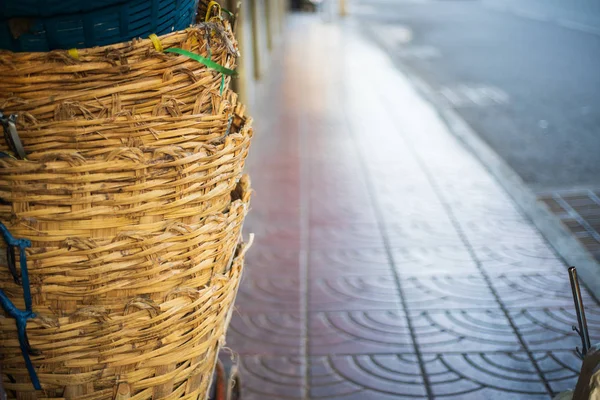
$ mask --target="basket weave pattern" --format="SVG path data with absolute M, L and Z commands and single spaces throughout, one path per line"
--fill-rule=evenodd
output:
M 131 300 L 111 310 L 95 305 L 89 305 L 70 315 L 54 319 L 38 318 L 29 323 L 28 331 L 32 345 L 44 354 L 33 361 L 40 366 L 40 377 L 44 386 L 43 398 L 60 397 L 86 399 L 134 398 L 138 399 L 183 398 L 193 399 L 204 398 L 209 386 L 218 349 L 224 339 L 227 322 L 239 283 L 246 247 L 240 247 L 229 271 L 214 276 L 198 291 L 197 281 L 187 282 L 170 291 L 159 282 L 153 284 L 163 294 L 155 300 L 131 295 Z M 13 321 L 0 318 L 0 327 L 3 333 L 2 351 L 5 356 L 3 363 L 3 373 L 13 376 L 17 383 L 5 382 L 5 389 L 25 393 L 32 389 L 23 365 Z M 240 221 L 243 215 L 235 210 L 225 219 Z M 138 276 L 138 283 L 145 279 Z
M 236 119 L 244 114 L 243 106 L 236 104 L 236 97 L 228 91 L 226 100 L 220 98 L 215 103 L 216 111 L 213 115 L 194 113 L 190 115 L 181 115 L 178 102 L 173 102 L 163 109 L 167 115 L 148 116 L 141 118 L 128 115 L 114 118 L 90 119 L 77 118 L 66 120 L 43 122 L 31 120 L 20 124 L 19 135 L 27 150 L 29 159 L 40 159 L 44 153 L 59 151 L 73 150 L 87 157 L 93 157 L 104 153 L 109 149 L 115 149 L 125 146 L 130 147 L 157 148 L 184 144 L 192 142 L 211 143 L 223 138 L 224 134 L 231 132 L 233 126 L 239 126 L 242 122 Z M 0 141 L 0 149 L 7 150 L 5 141 Z M 233 112 L 234 107 L 238 110 Z
M 0 82 L 0 108 L 6 113 L 20 113 L 24 124 L 75 119 L 96 119 L 135 116 L 142 117 L 162 114 L 160 110 L 170 110 L 178 115 L 203 113 L 212 114 L 215 110 L 214 104 L 221 98 L 222 75 L 200 63 L 187 57 L 158 51 L 150 39 L 139 40 L 108 46 L 79 50 L 76 59 L 68 51 L 58 50 L 46 53 L 16 53 L 0 51 L 0 66 L 4 78 Z M 227 68 L 234 69 L 238 49 L 229 24 L 203 23 L 194 27 L 160 37 L 161 49 L 180 48 L 201 55 Z M 230 78 L 226 76 L 224 87 L 228 86 Z
M 196 223 L 208 215 L 224 209 L 230 203 L 230 194 L 241 175 L 250 144 L 253 129 L 246 125 L 239 132 L 229 135 L 219 144 L 190 143 L 186 145 L 163 147 L 145 151 L 135 148 L 121 148 L 89 160 L 76 153 L 51 153 L 39 161 L 25 161 L 0 158 L 0 197 L 11 203 L 0 207 L 0 220 L 4 221 L 15 236 L 29 238 L 34 244 L 57 245 L 68 237 L 93 238 L 115 237 L 133 226 L 153 232 L 175 222 Z

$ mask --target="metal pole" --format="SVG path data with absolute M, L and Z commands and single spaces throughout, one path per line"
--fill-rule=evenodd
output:
M 232 87 L 235 92 L 238 93 L 240 101 L 245 104 L 248 104 L 248 88 L 249 82 L 247 61 L 250 53 L 252 52 L 252 46 L 246 46 L 247 42 L 247 36 L 246 32 L 248 20 L 248 5 L 246 1 L 240 2 L 238 7 L 238 0 L 229 0 L 228 5 L 230 10 L 236 10 L 238 13 L 236 21 L 236 28 L 235 35 L 238 42 L 238 47 L 241 55 L 238 61 L 238 68 L 237 66 L 238 77 L 232 80 Z
M 266 23 L 265 22 L 267 41 L 267 47 L 270 52 L 273 48 L 273 29 L 274 15 L 272 11 L 272 0 L 265 0 L 264 7 L 264 12 Z
M 256 80 L 260 80 L 262 73 L 262 62 L 261 58 L 262 54 L 260 46 L 260 42 L 259 29 L 261 25 L 260 20 L 259 14 L 260 10 L 260 0 L 252 0 L 249 5 L 250 5 L 252 17 L 252 36 L 253 52 L 254 72 L 254 76 Z
M 581 354 L 584 358 L 591 346 L 586 318 L 583 303 L 581 292 L 577 276 L 576 268 L 571 266 L 568 270 L 569 274 L 573 297 L 579 328 L 575 329 L 580 336 L 582 343 Z
M 284 29 L 285 25 L 285 19 L 287 11 L 287 6 L 288 8 L 286 1 L 280 0 L 282 1 L 277 2 L 278 4 L 279 24 L 279 35 L 283 34 Z
M 347 16 L 347 7 L 346 0 L 339 0 L 339 10 L 340 16 L 344 17 Z

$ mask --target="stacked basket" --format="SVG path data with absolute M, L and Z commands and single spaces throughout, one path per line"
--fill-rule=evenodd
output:
M 57 50 L 47 53 L 22 53 L 0 52 L 0 69 L 5 79 L 0 82 L 0 106 L 4 116 L 19 115 L 2 119 L 7 140 L 0 148 L 6 156 L 0 159 L 0 227 L 8 247 L 6 260 L 0 260 L 0 299 L 5 313 L 0 318 L 0 348 L 4 388 L 19 398 L 145 399 L 205 397 L 238 286 L 246 246 L 240 244 L 241 228 L 249 206 L 250 186 L 243 170 L 252 135 L 251 120 L 228 87 L 238 50 L 228 21 L 213 19 L 186 30 L 109 46 L 74 51 Z

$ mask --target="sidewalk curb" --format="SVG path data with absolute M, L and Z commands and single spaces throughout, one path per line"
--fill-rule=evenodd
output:
M 539 201 L 534 193 L 502 158 L 470 128 L 466 122 L 453 110 L 441 107 L 436 107 L 437 111 L 448 127 L 450 132 L 471 152 L 496 179 L 513 199 L 525 214 L 534 224 L 566 264 L 576 266 L 582 282 L 593 294 L 596 299 L 600 299 L 600 266 L 585 248 L 550 210 L 543 202 Z M 409 80 L 414 84 L 414 79 L 408 75 Z M 565 279 L 567 279 L 567 272 L 565 268 Z M 424 88 L 417 88 L 421 93 Z M 429 95 L 425 94 L 429 101 Z
M 448 128 L 449 132 L 457 138 L 479 161 L 498 182 L 515 202 L 525 216 L 530 219 L 558 255 L 569 266 L 576 266 L 582 284 L 589 289 L 596 300 L 600 300 L 600 265 L 585 248 L 549 209 L 546 204 L 539 201 L 534 193 L 517 174 L 468 124 L 458 113 L 441 102 L 431 87 L 414 73 L 409 67 L 393 56 L 392 52 L 377 36 L 370 28 L 363 26 L 363 32 L 377 43 L 387 54 L 392 63 L 406 78 L 421 97 L 430 104 Z M 565 268 L 565 279 L 567 279 L 567 268 Z
M 515 202 L 525 216 L 529 218 L 567 266 L 576 266 L 582 284 L 587 287 L 596 299 L 600 299 L 600 265 L 585 248 L 550 210 L 544 202 L 538 201 L 533 191 L 527 186 L 516 172 L 480 137 L 456 111 L 443 105 L 435 96 L 432 89 L 424 82 L 397 61 L 392 59 L 394 63 L 406 77 L 421 96 L 432 105 L 449 130 L 480 162 L 494 177 Z M 565 268 L 565 280 L 568 272 Z

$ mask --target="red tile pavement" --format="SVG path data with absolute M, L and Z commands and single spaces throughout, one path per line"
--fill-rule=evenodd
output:
M 248 164 L 256 193 L 245 229 L 256 234 L 256 244 L 248 255 L 247 268 L 226 344 L 239 354 L 245 400 L 298 399 L 543 399 L 574 384 L 578 363 L 573 351 L 579 340 L 569 329 L 575 321 L 565 267 L 490 175 L 445 129 L 434 112 L 415 93 L 374 44 L 365 40 L 354 24 L 326 24 L 311 16 L 293 16 L 283 45 L 265 83 L 267 94 L 257 106 L 255 141 Z M 600 338 L 600 311 L 594 300 L 585 295 L 592 337 Z

